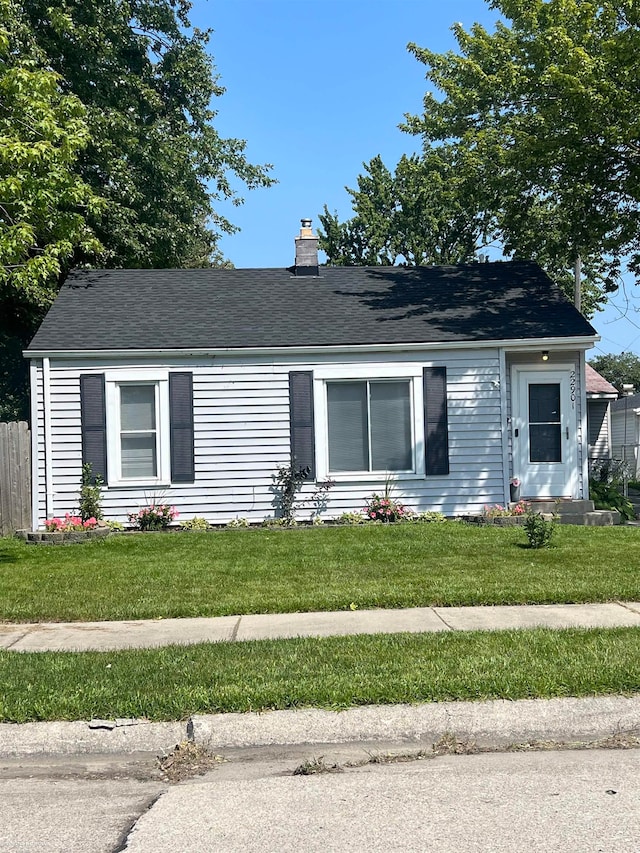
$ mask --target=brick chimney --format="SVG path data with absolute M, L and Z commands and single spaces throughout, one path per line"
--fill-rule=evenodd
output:
M 313 234 L 311 227 L 311 218 L 302 218 L 301 225 L 300 235 L 295 238 L 295 259 L 294 274 L 297 276 L 318 276 L 319 272 L 318 267 L 318 237 Z

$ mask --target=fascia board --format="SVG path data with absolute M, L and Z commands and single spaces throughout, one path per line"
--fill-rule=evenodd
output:
M 53 350 L 25 350 L 22 355 L 26 358 L 54 357 L 59 358 L 95 358 L 160 357 L 175 356 L 182 357 L 199 356 L 284 355 L 293 353 L 308 354 L 364 352 L 409 352 L 451 349 L 472 349 L 503 348 L 508 352 L 524 352 L 544 349 L 555 350 L 567 348 L 581 350 L 590 349 L 601 336 L 546 338 L 509 340 L 469 341 L 444 341 L 424 343 L 356 344 L 273 347 L 170 348 L 139 349 Z

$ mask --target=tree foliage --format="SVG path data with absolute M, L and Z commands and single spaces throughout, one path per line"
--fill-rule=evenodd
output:
M 55 295 L 62 269 L 76 250 L 89 256 L 100 248 L 87 222 L 89 212 L 100 213 L 100 201 L 74 169 L 81 151 L 87 144 L 89 136 L 84 107 L 76 96 L 61 92 L 61 77 L 42 66 L 42 58 L 26 26 L 19 7 L 11 0 L 0 0 L 0 353 L 0 421 L 26 415 L 24 408 L 26 366 L 20 353 L 36 323 Z
M 239 205 L 238 183 L 250 188 L 272 184 L 268 166 L 254 166 L 247 161 L 244 140 L 221 138 L 214 126 L 215 113 L 210 103 L 223 92 L 206 49 L 209 34 L 189 27 L 187 0 L 0 0 L 0 418 L 27 417 L 25 367 L 21 355 L 71 265 L 147 268 L 200 267 L 224 263 L 217 247 L 220 234 L 233 232 L 235 226 L 217 209 L 223 200 Z
M 494 0 L 489 4 L 508 19 L 509 24 L 498 23 L 493 34 L 476 23 L 468 33 L 457 23 L 453 28 L 460 51 L 439 54 L 413 44 L 410 49 L 427 68 L 426 77 L 432 88 L 425 96 L 422 116 L 408 116 L 404 129 L 422 136 L 426 151 L 446 141 L 474 155 L 483 184 L 491 189 L 498 230 L 508 254 L 535 258 L 554 275 L 570 268 L 578 256 L 584 260 L 590 286 L 588 309 L 617 285 L 620 268 L 628 255 L 632 269 L 640 269 L 640 148 L 639 140 L 640 91 L 636 60 L 640 52 L 639 7 L 635 0 Z
M 424 156 L 402 157 L 393 175 L 378 156 L 364 164 L 365 174 L 358 177 L 358 189 L 347 189 L 355 216 L 343 223 L 325 207 L 320 219 L 323 230 L 319 232 L 320 244 L 332 265 L 392 265 L 399 262 L 410 265 L 462 263 L 473 260 L 476 251 L 488 238 L 489 220 L 482 209 L 480 184 L 474 179 L 473 164 L 460 153 L 446 146 L 426 152 Z
M 491 33 L 476 23 L 468 33 L 459 23 L 453 27 L 459 50 L 440 54 L 413 44 L 408 47 L 425 67 L 428 86 L 422 115 L 407 116 L 402 129 L 423 139 L 422 155 L 402 159 L 394 175 L 375 157 L 350 194 L 355 216 L 343 224 L 325 208 L 321 243 L 331 263 L 452 263 L 472 259 L 476 249 L 495 239 L 507 257 L 536 260 L 572 297 L 576 258 L 582 261 L 582 311 L 589 317 L 617 286 L 621 269 L 628 261 L 632 270 L 640 271 L 640 86 L 636 58 L 640 54 L 639 7 L 636 0 L 491 0 L 490 6 L 506 18 Z
M 63 75 L 66 87 L 83 101 L 91 136 L 78 168 L 81 176 L 107 202 L 101 216 L 90 219 L 93 228 L 107 251 L 106 264 L 125 268 L 207 266 L 219 258 L 216 245 L 221 233 L 231 233 L 235 227 L 215 207 L 222 200 L 242 203 L 233 182 L 242 182 L 249 188 L 271 184 L 267 167 L 254 166 L 246 160 L 244 140 L 222 138 L 215 129 L 212 100 L 223 93 L 206 47 L 210 34 L 189 27 L 187 0 L 36 0 L 22 0 L 32 30 L 53 68 Z
M 594 358 L 589 361 L 590 365 L 618 390 L 622 394 L 624 384 L 632 384 L 636 392 L 640 392 L 640 358 L 636 354 L 624 352 L 620 354 L 605 354 Z

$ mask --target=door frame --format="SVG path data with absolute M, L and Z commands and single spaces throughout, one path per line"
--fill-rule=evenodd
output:
M 512 473 L 522 480 L 521 492 L 523 497 L 534 499 L 575 498 L 579 496 L 580 483 L 579 468 L 579 444 L 578 391 L 579 373 L 575 363 L 556 363 L 545 365 L 528 363 L 511 365 L 511 441 Z M 544 488 L 548 475 L 537 487 L 527 484 L 527 469 L 531 464 L 528 459 L 528 402 L 521 407 L 522 397 L 531 380 L 541 382 L 556 382 L 560 384 L 561 402 L 562 463 L 540 463 L 540 465 L 559 464 L 564 466 L 564 486 L 552 488 L 554 494 L 549 494 L 549 489 Z

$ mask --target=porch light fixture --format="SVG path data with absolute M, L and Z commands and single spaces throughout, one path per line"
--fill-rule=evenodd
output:
M 542 361 L 548 361 L 549 357 L 549 351 L 547 350 L 543 350 L 542 353 Z

